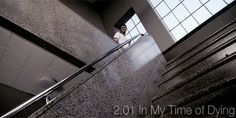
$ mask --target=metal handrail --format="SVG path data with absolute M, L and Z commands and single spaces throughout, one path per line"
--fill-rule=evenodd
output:
M 28 100 L 15 108 L 10 111 L 2 116 L 0 117 L 3 118 L 7 118 L 12 116 L 19 112 L 30 105 L 42 98 L 48 95 L 58 88 L 62 86 L 79 75 L 80 74 L 85 71 L 92 66 L 96 64 L 105 58 L 121 48 L 125 45 L 129 43 L 136 38 L 141 35 L 142 37 L 143 35 L 141 34 L 139 34 L 135 36 L 126 41 L 119 45 L 114 48 L 106 53 L 100 56 L 99 58 L 92 62 L 84 66 L 74 73 L 65 78 L 49 88 L 43 91 L 37 95 Z

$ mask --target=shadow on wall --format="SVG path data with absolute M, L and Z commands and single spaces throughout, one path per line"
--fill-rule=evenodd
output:
M 26 93 L 11 87 L 0 83 L 0 96 L 1 94 L 0 101 L 0 116 L 1 116 L 19 105 L 34 96 L 31 94 Z M 19 118 L 20 117 L 24 117 L 28 116 L 40 108 L 45 105 L 45 101 L 43 97 L 42 99 L 41 99 L 35 103 L 24 110 L 20 113 L 17 114 Z M 17 97 L 17 101 L 16 99 Z
M 95 27 L 101 31 L 105 34 L 107 34 L 104 28 L 102 21 L 101 21 L 96 9 L 96 8 L 93 4 L 88 2 L 89 1 L 81 0 L 58 0 L 65 5 L 73 11 L 84 19 Z

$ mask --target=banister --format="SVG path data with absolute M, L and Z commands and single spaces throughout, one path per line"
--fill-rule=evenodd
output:
M 129 43 L 133 40 L 141 35 L 142 36 L 144 35 L 142 34 L 138 34 L 126 41 L 112 49 L 106 53 L 100 56 L 99 58 L 92 62 L 84 66 L 74 73 L 68 76 L 54 85 L 43 91 L 37 95 L 28 100 L 15 108 L 8 112 L 2 116 L 0 117 L 2 118 L 6 118 L 14 116 L 16 114 L 25 108 L 29 106 L 40 99 L 48 95 L 58 88 L 62 86 L 79 75 L 80 74 L 87 70 L 89 68 L 96 64 L 105 58 L 121 48 L 125 45 Z

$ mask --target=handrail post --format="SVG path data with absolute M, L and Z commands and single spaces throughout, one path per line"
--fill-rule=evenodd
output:
M 45 97 L 46 103 L 46 105 L 49 104 L 49 103 L 51 99 L 51 94 L 50 94 Z

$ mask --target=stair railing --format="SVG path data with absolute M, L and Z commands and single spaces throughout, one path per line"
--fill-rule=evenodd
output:
M 6 118 L 11 117 L 20 112 L 21 111 L 34 103 L 44 97 L 46 97 L 48 96 L 54 91 L 65 84 L 79 75 L 85 71 L 99 62 L 105 58 L 121 48 L 125 45 L 129 43 L 135 39 L 140 36 L 144 36 L 143 34 L 139 34 L 132 37 L 126 41 L 112 49 L 106 53 L 102 55 L 92 62 L 84 66 L 74 73 L 66 77 L 65 78 L 54 85 L 43 91 L 37 95 L 28 100 L 20 105 L 16 107 L 2 116 L 0 117 L 2 118 Z

